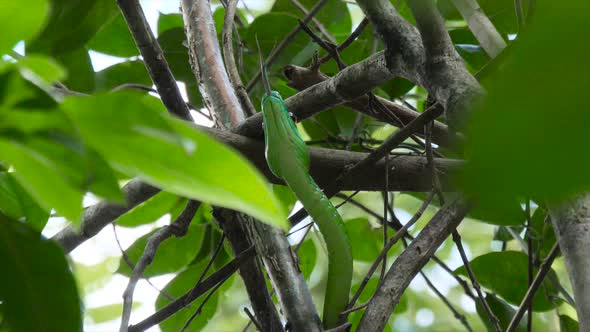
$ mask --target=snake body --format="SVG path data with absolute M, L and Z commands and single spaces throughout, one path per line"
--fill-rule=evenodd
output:
M 268 90 L 267 94 L 262 99 L 262 107 L 266 148 L 265 153 L 268 165 L 274 175 L 284 180 L 318 226 L 326 244 L 328 255 L 328 277 L 324 303 L 323 318 L 323 324 L 326 329 L 333 328 L 342 323 L 339 315 L 347 306 L 351 284 L 353 265 L 352 252 L 349 239 L 344 227 L 343 220 L 334 206 L 319 187 L 309 173 L 309 152 L 292 119 L 282 98 L 278 92 Z

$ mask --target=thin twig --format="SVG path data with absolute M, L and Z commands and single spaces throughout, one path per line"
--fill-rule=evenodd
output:
M 254 115 L 256 111 L 244 87 L 239 74 L 234 57 L 233 46 L 232 33 L 234 30 L 234 17 L 238 17 L 236 14 L 238 0 L 228 0 L 228 1 L 225 11 L 224 25 L 223 26 L 222 34 L 223 56 L 230 81 L 238 97 L 246 116 Z
M 203 300 L 197 309 L 186 322 L 180 332 L 185 332 L 190 325 L 193 320 L 201 313 L 204 306 L 217 290 L 228 280 L 230 276 L 227 276 L 225 279 L 220 282 L 212 289 L 210 291 L 207 296 Z
M 465 327 L 467 331 L 473 332 L 473 330 L 466 318 L 463 314 L 459 313 L 445 296 L 445 295 L 440 292 L 435 286 L 429 278 L 425 275 L 423 271 L 419 271 L 421 275 L 427 284 L 431 289 L 443 302 L 451 311 L 456 319 L 460 321 Z
M 328 40 L 332 43 L 336 43 L 336 41 L 329 31 L 325 28 L 321 22 L 314 17 L 312 17 L 311 21 L 319 32 Z M 290 0 L 290 1 L 297 9 L 301 11 L 303 15 L 308 15 L 308 11 L 303 4 L 302 4 L 297 0 Z
M 278 56 L 286 47 L 290 43 L 291 43 L 300 31 L 301 29 L 300 24 L 291 31 L 285 37 L 273 51 L 269 54 L 264 63 L 264 67 L 270 68 L 270 65 L 275 61 Z M 303 19 L 302 21 L 306 23 L 319 12 L 319 11 L 327 2 L 327 0 L 319 0 L 315 5 Z M 260 69 L 248 83 L 246 87 L 246 91 L 250 92 L 255 85 L 261 78 L 261 72 Z
M 200 283 L 193 286 L 195 287 L 174 301 L 170 303 L 149 317 L 137 324 L 129 327 L 129 332 L 137 332 L 144 331 L 153 326 L 163 321 L 188 305 L 212 288 L 224 280 L 228 279 L 233 273 L 235 273 L 243 262 L 251 258 L 256 254 L 253 246 L 234 257 L 234 259 Z
M 520 320 L 524 314 L 527 310 L 535 295 L 537 290 L 540 286 L 545 277 L 550 270 L 553 262 L 559 252 L 559 245 L 557 241 L 541 265 L 539 270 L 521 303 L 517 311 L 513 317 L 506 331 L 507 332 L 514 332 L 518 326 Z
M 145 270 L 153 260 L 157 250 L 162 242 L 174 235 L 180 237 L 186 234 L 191 221 L 201 203 L 197 201 L 190 200 L 180 215 L 169 225 L 159 230 L 148 239 L 146 246 L 142 255 L 135 266 L 131 275 L 127 286 L 123 294 L 123 309 L 120 328 L 120 332 L 127 332 L 133 301 L 133 295 L 136 284 L 143 275 Z
M 120 250 L 123 259 L 125 263 L 132 270 L 134 269 L 135 265 L 131 260 L 123 248 L 119 239 L 118 234 L 116 230 L 116 226 L 114 223 L 110 225 L 112 225 L 114 237 L 119 250 Z M 168 300 L 173 301 L 175 298 L 166 292 L 160 289 L 154 284 L 153 284 L 149 278 L 145 278 L 145 281 L 154 289 L 160 294 L 168 299 Z
M 421 206 L 411 219 L 400 229 L 391 237 L 371 266 L 365 276 L 358 289 L 349 303 L 347 309 L 352 308 L 360 296 L 362 292 L 371 278 L 372 275 L 383 259 L 383 257 L 387 255 L 388 251 L 396 244 L 398 240 L 404 236 L 409 228 L 419 219 L 430 203 L 434 197 L 434 192 L 431 192 L 427 198 L 423 202 Z
M 365 17 L 355 29 L 347 38 L 346 40 L 339 45 L 338 44 L 337 50 L 340 52 L 347 48 L 354 41 L 361 35 L 364 29 L 369 23 L 369 21 L 367 17 Z M 330 54 L 327 54 L 327 55 L 323 57 L 319 60 L 319 64 L 323 64 L 327 62 L 332 58 Z
M 157 89 L 163 103 L 169 112 L 189 121 L 193 121 L 186 104 L 183 99 L 163 52 L 146 19 L 140 5 L 139 0 L 117 0 L 117 3 L 126 21 L 135 42 L 142 56 L 145 65 L 149 74 Z
M 463 263 L 473 287 L 475 290 L 484 308 L 487 315 L 494 327 L 497 332 L 503 332 L 499 324 L 499 320 L 493 312 L 487 302 L 479 284 L 472 269 L 463 247 L 459 233 L 455 230 L 452 234 L 452 238 L 456 245 L 462 259 Z
M 249 317 L 250 321 L 251 322 L 255 325 L 258 331 L 263 331 L 262 327 L 255 317 L 247 307 L 245 307 L 244 310 L 247 316 Z

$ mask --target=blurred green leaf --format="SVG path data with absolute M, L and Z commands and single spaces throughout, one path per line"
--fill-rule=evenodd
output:
M 279 200 L 283 207 L 284 211 L 292 211 L 293 208 L 297 200 L 296 196 L 294 194 L 289 187 L 283 185 L 271 184 L 273 193 Z
M 520 205 L 520 203 L 516 198 L 512 198 L 508 196 L 505 196 L 493 201 L 485 200 L 479 200 L 475 207 L 468 215 L 471 218 L 476 219 L 491 224 L 505 226 L 513 225 L 514 226 L 523 225 L 525 220 L 525 215 Z
M 176 272 L 188 265 L 200 249 L 203 239 L 204 227 L 201 225 L 195 225 L 191 224 L 186 235 L 180 238 L 174 237 L 169 238 L 161 243 L 152 262 L 146 269 L 143 276 L 147 278 L 170 273 Z M 134 264 L 137 263 L 144 251 L 148 240 L 160 229 L 157 229 L 137 239 L 129 248 L 124 251 L 126 255 Z M 124 258 L 121 258 L 117 272 L 127 276 L 131 275 L 132 269 L 129 267 Z
M 372 229 L 369 221 L 365 218 L 355 218 L 357 219 L 346 220 L 344 224 L 352 246 L 353 259 L 366 262 L 373 262 L 380 252 L 381 247 L 378 242 L 382 237 L 382 233 L 377 230 Z
M 493 252 L 482 255 L 470 261 L 471 266 L 478 281 L 481 285 L 495 292 L 508 302 L 514 305 L 519 305 L 523 298 L 529 286 L 528 281 L 528 256 L 522 252 L 510 251 L 504 251 L 502 252 Z M 551 296 L 557 297 L 556 291 L 551 284 L 545 281 L 538 291 L 533 301 L 533 311 L 545 311 L 553 309 L 555 305 L 550 299 Z M 467 276 L 466 268 L 462 266 L 454 271 L 455 274 Z
M 84 1 L 86 0 L 50 0 L 51 7 L 49 20 L 40 34 L 29 44 L 27 44 L 27 52 L 53 54 L 51 55 L 70 52 L 81 48 L 107 23 L 119 12 L 116 3 L 110 0 Z M 27 9 L 22 12 L 28 12 Z
M 493 313 L 498 318 L 500 327 L 504 330 L 507 328 L 513 317 L 516 311 L 512 306 L 493 295 L 486 293 L 485 299 Z M 483 322 L 489 332 L 497 331 L 489 318 L 489 317 L 481 301 L 477 298 L 476 303 L 476 309 L 477 313 Z M 525 314 L 521 320 L 516 330 L 516 331 L 521 332 L 527 331 L 526 324 L 528 314 Z
M 175 28 L 183 28 L 184 26 L 182 15 L 174 13 L 172 14 L 166 14 L 160 13 L 158 18 L 157 29 L 159 35 L 168 30 Z
M 34 231 L 22 223 L 11 220 L 0 214 L 0 255 L 5 273 L 0 273 L 0 299 L 2 303 L 3 325 L 8 326 L 11 331 L 50 331 L 77 332 L 82 330 L 82 318 L 80 301 L 77 287 L 61 248 L 54 242 L 42 238 L 41 234 Z
M 176 79 L 185 82 L 193 82 L 195 78 L 190 66 L 188 47 L 182 44 L 187 42 L 183 27 L 175 27 L 177 28 L 172 28 L 161 33 L 158 37 L 158 41 L 163 51 L 165 57 Z
M 5 131 L 5 132 L 14 131 L 20 132 L 26 134 L 30 134 L 44 132 L 54 130 L 68 130 L 71 126 L 68 119 L 63 113 L 55 111 L 28 109 L 5 109 L 0 106 L 0 132 Z
M 18 64 L 21 74 L 22 75 L 30 80 L 41 80 L 43 83 L 48 84 L 54 83 L 63 79 L 66 75 L 65 70 L 51 58 L 39 55 L 30 55 L 18 59 Z
M 155 308 L 158 310 L 170 303 L 169 299 L 161 294 L 169 294 L 176 298 L 181 296 L 187 292 L 195 286 L 196 281 L 198 281 L 207 264 L 207 261 L 191 266 L 179 274 L 171 281 L 167 284 L 156 300 Z M 176 332 L 182 329 L 184 325 L 197 309 L 206 296 L 202 296 L 185 308 L 166 320 L 159 324 L 160 329 L 164 332 Z M 191 332 L 201 331 L 217 310 L 217 305 L 220 294 L 219 290 L 211 296 L 206 305 L 204 305 L 201 313 L 194 319 L 189 327 L 184 331 Z
M 4 172 L 0 172 L 0 211 L 4 213 L 8 216 L 14 219 L 18 219 L 24 216 L 26 221 L 31 227 L 37 231 L 42 231 L 49 218 L 49 210 L 41 208 L 37 203 L 19 184 L 14 178 L 12 173 Z
M 150 86 L 152 85 L 152 80 L 148 74 L 143 61 L 137 60 L 133 61 L 130 61 L 119 63 L 104 69 L 96 73 L 96 82 L 95 86 L 97 91 L 107 91 L 127 83 L 140 84 Z
M 529 235 L 533 241 L 533 246 L 540 257 L 544 257 L 548 255 L 553 246 L 557 242 L 554 230 L 550 222 L 545 222 L 547 215 L 545 208 L 538 207 L 535 211 L 532 217 L 532 226 L 531 231 Z
M 119 226 L 134 227 L 155 221 L 167 213 L 183 199 L 169 192 L 161 191 L 149 199 L 136 206 L 115 220 L 115 223 Z
M 0 2 L 0 31 L 2 31 L 0 38 L 0 55 L 5 54 L 9 54 L 16 43 L 22 40 L 28 40 L 34 37 L 42 27 L 48 13 L 49 6 L 47 0 L 33 0 L 31 1 L 4 1 Z
M 14 176 L 27 192 L 44 208 L 48 210 L 55 208 L 56 211 L 74 223 L 78 222 L 82 212 L 82 203 L 83 193 L 78 189 L 73 187 L 61 176 L 53 163 L 45 156 L 35 149 L 22 142 L 11 139 L 0 139 L 0 149 L 3 153 L 2 158 L 10 163 L 16 169 Z
M 466 156 L 468 160 L 460 183 L 468 193 L 489 199 L 492 203 L 500 197 L 508 195 L 526 196 L 541 200 L 559 201 L 575 193 L 590 189 L 590 176 L 584 176 L 590 168 L 590 154 L 580 152 L 585 150 L 589 141 L 587 133 L 590 120 L 590 99 L 584 97 L 590 89 L 590 65 L 585 55 L 590 53 L 590 43 L 579 42 L 587 38 L 586 31 L 590 31 L 590 22 L 585 14 L 590 10 L 590 1 L 578 0 L 567 6 L 553 4 L 536 8 L 534 19 L 512 46 L 508 57 L 499 69 L 484 82 L 488 92 L 483 106 L 474 110 L 467 132 Z
M 313 239 L 309 236 L 301 245 L 297 254 L 299 261 L 299 266 L 303 275 L 306 280 L 308 280 L 312 273 L 316 264 L 317 260 L 317 251 Z
M 286 216 L 262 175 L 253 166 L 237 153 L 197 130 L 192 126 L 165 114 L 161 106 L 157 110 L 150 100 L 150 96 L 139 98 L 137 94 L 127 93 L 118 93 L 88 98 L 69 98 L 64 104 L 64 108 L 76 124 L 84 138 L 93 146 L 118 170 L 130 176 L 137 176 L 149 183 L 179 195 L 238 210 L 249 214 L 265 222 L 278 227 L 287 228 Z M 119 112 L 122 107 L 126 112 Z
M 98 33 L 88 42 L 87 47 L 95 51 L 119 57 L 130 57 L 139 55 L 139 51 L 136 46 L 125 20 L 122 14 L 117 14 L 111 21 L 104 25 Z
M 68 77 L 62 83 L 70 89 L 78 92 L 89 93 L 95 90 L 95 74 L 88 51 L 84 48 L 67 53 L 61 53 L 55 56 L 55 59 L 60 62 L 63 67 L 68 71 Z
M 563 332 L 578 332 L 579 330 L 579 323 L 570 317 L 565 315 L 559 315 L 560 331 Z

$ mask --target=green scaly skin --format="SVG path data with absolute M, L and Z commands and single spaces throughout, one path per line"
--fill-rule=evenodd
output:
M 265 153 L 268 165 L 273 174 L 284 180 L 291 189 L 320 229 L 326 244 L 328 252 L 328 278 L 324 304 L 323 320 L 324 328 L 333 328 L 342 323 L 339 314 L 346 309 L 348 302 L 353 269 L 353 261 L 350 243 L 341 217 L 334 206 L 318 186 L 309 174 L 309 152 L 290 116 L 282 98 L 278 92 L 272 91 L 270 95 L 265 95 L 262 100 L 262 106 L 266 147 Z

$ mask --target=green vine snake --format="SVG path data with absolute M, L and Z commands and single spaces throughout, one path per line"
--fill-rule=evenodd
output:
M 353 268 L 353 260 L 350 242 L 344 227 L 342 218 L 334 206 L 319 187 L 309 173 L 309 153 L 306 145 L 299 133 L 281 96 L 277 91 L 271 91 L 262 59 L 260 54 L 262 77 L 266 93 L 262 99 L 263 124 L 265 136 L 265 154 L 269 168 L 274 175 L 284 180 L 315 222 L 323 236 L 328 252 L 328 277 L 324 303 L 323 318 L 323 324 L 326 329 L 337 327 L 341 322 L 340 314 L 347 306 L 349 297 Z

